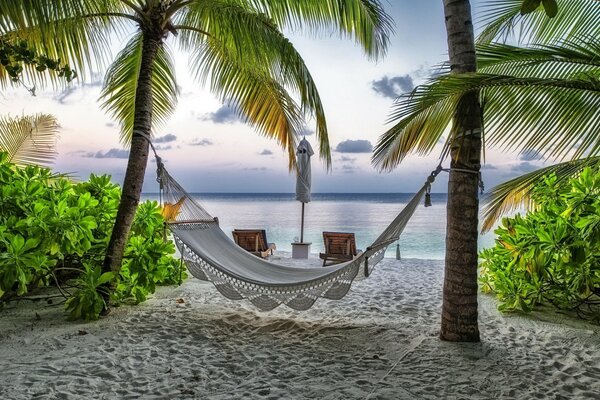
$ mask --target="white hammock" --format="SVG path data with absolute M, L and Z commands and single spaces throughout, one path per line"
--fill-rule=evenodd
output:
M 212 282 L 222 295 L 230 299 L 237 300 L 247 299 L 261 310 L 270 310 L 282 304 L 297 310 L 308 310 L 319 297 L 330 299 L 340 299 L 347 294 L 353 281 L 368 276 L 376 264 L 383 258 L 388 245 L 396 241 L 414 212 L 422 196 L 430 191 L 430 186 L 439 170 L 434 171 L 424 185 L 379 237 L 366 250 L 351 261 L 327 267 L 303 268 L 279 265 L 252 255 L 237 245 L 219 228 L 217 219 L 212 216 L 170 176 L 158 158 L 158 180 L 161 186 L 161 200 L 170 205 L 178 204 L 177 215 L 168 225 L 185 262 L 193 276 L 199 279 Z

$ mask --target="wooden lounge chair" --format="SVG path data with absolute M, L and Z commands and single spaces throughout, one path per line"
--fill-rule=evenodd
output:
M 268 243 L 265 230 L 253 229 L 236 229 L 232 232 L 235 243 L 249 252 L 261 258 L 265 258 L 272 254 L 276 248 L 275 243 Z
M 357 255 L 357 252 L 354 233 L 327 232 L 323 232 L 323 236 L 325 247 L 325 253 L 320 253 L 319 256 L 323 260 L 323 266 L 325 266 L 328 260 L 333 264 L 351 260 Z

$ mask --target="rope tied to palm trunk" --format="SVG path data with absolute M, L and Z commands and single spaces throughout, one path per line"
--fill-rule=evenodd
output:
M 485 187 L 481 172 L 481 171 L 453 167 L 449 168 L 442 168 L 442 163 L 441 161 L 436 170 L 432 171 L 430 175 L 427 179 L 428 184 L 427 189 L 425 195 L 425 207 L 432 206 L 430 192 L 431 194 L 431 183 L 433 183 L 438 174 L 443 171 L 448 173 L 451 171 L 465 173 L 476 174 L 478 179 L 478 186 L 480 190 L 480 194 L 484 194 Z

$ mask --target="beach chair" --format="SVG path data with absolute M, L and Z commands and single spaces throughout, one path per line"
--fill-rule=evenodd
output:
M 329 260 L 333 264 L 351 260 L 357 255 L 357 252 L 354 233 L 328 232 L 323 232 L 323 236 L 325 248 L 325 252 L 318 255 L 323 261 L 323 265 L 324 267 Z
M 255 229 L 234 229 L 232 233 L 235 243 L 247 251 L 261 258 L 265 258 L 272 254 L 276 248 L 275 243 L 268 243 L 265 230 Z

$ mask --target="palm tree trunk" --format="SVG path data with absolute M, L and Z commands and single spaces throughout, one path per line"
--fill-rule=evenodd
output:
M 151 85 L 152 73 L 154 61 L 161 44 L 160 36 L 156 34 L 144 33 L 142 46 L 142 56 L 137 84 L 134 115 L 133 134 L 128 162 L 119 206 L 115 222 L 104 260 L 103 270 L 119 272 L 121 266 L 124 250 L 135 215 L 141 194 L 148 157 L 149 143 L 146 137 L 150 138 L 153 107 L 153 98 Z
M 477 265 L 478 213 L 479 205 L 478 190 L 481 150 L 481 112 L 478 92 L 474 91 L 463 96 L 453 118 L 451 154 L 452 159 L 448 190 L 446 249 L 442 315 L 440 339 L 450 341 L 475 342 L 480 340 L 478 325 L 477 295 L 478 291 L 477 278 Z M 444 0 L 445 14 L 450 64 L 452 73 L 476 72 L 476 57 L 470 4 L 469 0 Z

